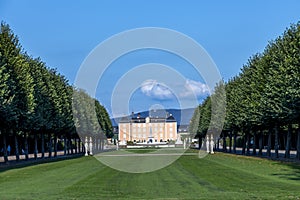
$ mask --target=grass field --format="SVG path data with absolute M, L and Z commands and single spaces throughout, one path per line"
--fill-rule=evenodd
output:
M 289 164 L 257 158 L 218 153 L 201 159 L 194 155 L 183 156 L 171 165 L 160 170 L 148 173 L 138 174 L 133 174 L 117 171 L 105 166 L 92 157 L 84 157 L 12 169 L 1 169 L 0 176 L 0 199 L 111 199 L 226 199 L 300 199 L 300 164 Z

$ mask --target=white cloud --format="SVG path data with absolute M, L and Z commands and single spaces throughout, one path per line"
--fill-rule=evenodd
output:
M 155 99 L 165 100 L 169 99 L 173 99 L 176 95 L 171 92 L 174 91 L 178 91 L 177 95 L 178 95 L 183 98 L 191 98 L 195 97 L 197 98 L 208 94 L 209 92 L 209 88 L 206 84 L 196 81 L 188 79 L 187 78 L 184 84 L 176 84 L 174 80 L 174 86 L 170 89 L 165 85 L 161 83 L 160 83 L 156 80 L 147 80 L 143 82 L 140 88 L 143 94 L 144 94 Z
M 209 88 L 206 84 L 196 81 L 187 79 L 184 86 L 185 90 L 181 93 L 180 94 L 181 97 L 190 97 L 194 96 L 199 97 L 205 95 L 209 93 Z
M 142 83 L 141 88 L 142 93 L 143 93 L 150 97 L 158 99 L 172 99 L 174 96 L 170 90 L 164 85 L 160 83 L 159 83 L 155 80 L 147 80 Z

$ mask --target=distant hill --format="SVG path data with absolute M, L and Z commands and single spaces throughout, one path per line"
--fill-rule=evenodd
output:
M 188 125 L 193 115 L 195 108 L 189 108 L 187 109 L 173 109 L 159 110 L 151 111 L 150 113 L 151 117 L 165 117 L 167 113 L 172 115 L 176 120 L 179 126 L 180 125 Z M 111 119 L 113 127 L 114 126 L 118 126 L 118 124 L 120 120 L 122 117 L 117 117 L 119 118 L 113 118 Z M 149 111 L 142 111 L 144 112 L 139 112 L 141 116 L 141 117 L 145 117 L 149 116 Z M 138 113 L 134 113 L 135 115 L 136 117 Z

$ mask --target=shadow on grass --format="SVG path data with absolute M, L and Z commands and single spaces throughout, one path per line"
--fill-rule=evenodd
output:
M 72 155 L 65 155 L 56 157 L 46 158 L 39 158 L 37 159 L 31 158 L 27 160 L 17 161 L 10 161 L 6 163 L 1 163 L 0 166 L 0 173 L 3 172 L 13 169 L 16 169 L 25 167 L 32 166 L 40 164 L 47 163 L 56 162 L 65 160 L 74 159 L 84 156 L 84 154 L 76 154 Z
M 300 181 L 300 164 L 298 163 L 293 163 L 279 162 L 281 163 L 277 163 L 274 165 L 279 165 L 281 167 L 286 167 L 282 169 L 281 169 L 279 173 L 274 173 L 271 175 L 276 176 L 281 179 L 289 180 Z M 289 168 L 286 168 L 287 167 Z
M 159 149 L 150 148 L 148 149 L 126 149 L 125 151 L 132 153 L 142 153 L 140 154 L 154 152 L 158 150 Z

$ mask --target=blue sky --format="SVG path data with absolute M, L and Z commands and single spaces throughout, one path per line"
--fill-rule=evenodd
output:
M 16 35 L 17 34 L 24 49 L 34 57 L 40 57 L 50 67 L 55 68 L 73 84 L 77 73 L 83 61 L 98 44 L 115 34 L 131 29 L 146 27 L 161 27 L 176 30 L 194 39 L 207 51 L 216 64 L 222 77 L 226 80 L 238 74 L 242 66 L 251 55 L 262 51 L 269 41 L 282 34 L 290 24 L 299 21 L 300 1 L 294 0 L 282 1 L 260 0 L 244 1 L 195 1 L 160 1 L 156 0 L 148 1 L 118 1 L 112 0 L 108 1 L 37 1 L 27 0 L 29 1 L 0 0 L 0 19 L 9 24 Z M 204 79 L 195 72 L 189 63 L 175 55 L 163 51 L 151 50 L 132 52 L 113 62 L 103 75 L 99 83 L 96 96 L 111 114 L 111 99 L 112 91 L 122 76 L 135 67 L 147 63 L 162 63 L 173 68 L 186 78 L 186 82 L 181 86 L 186 89 L 185 94 L 192 92 L 196 95 L 199 103 L 207 94 Z M 158 105 L 167 108 L 180 108 L 179 103 L 167 86 L 154 79 L 148 79 L 131 94 L 128 107 L 120 112 L 148 110 L 152 106 Z

